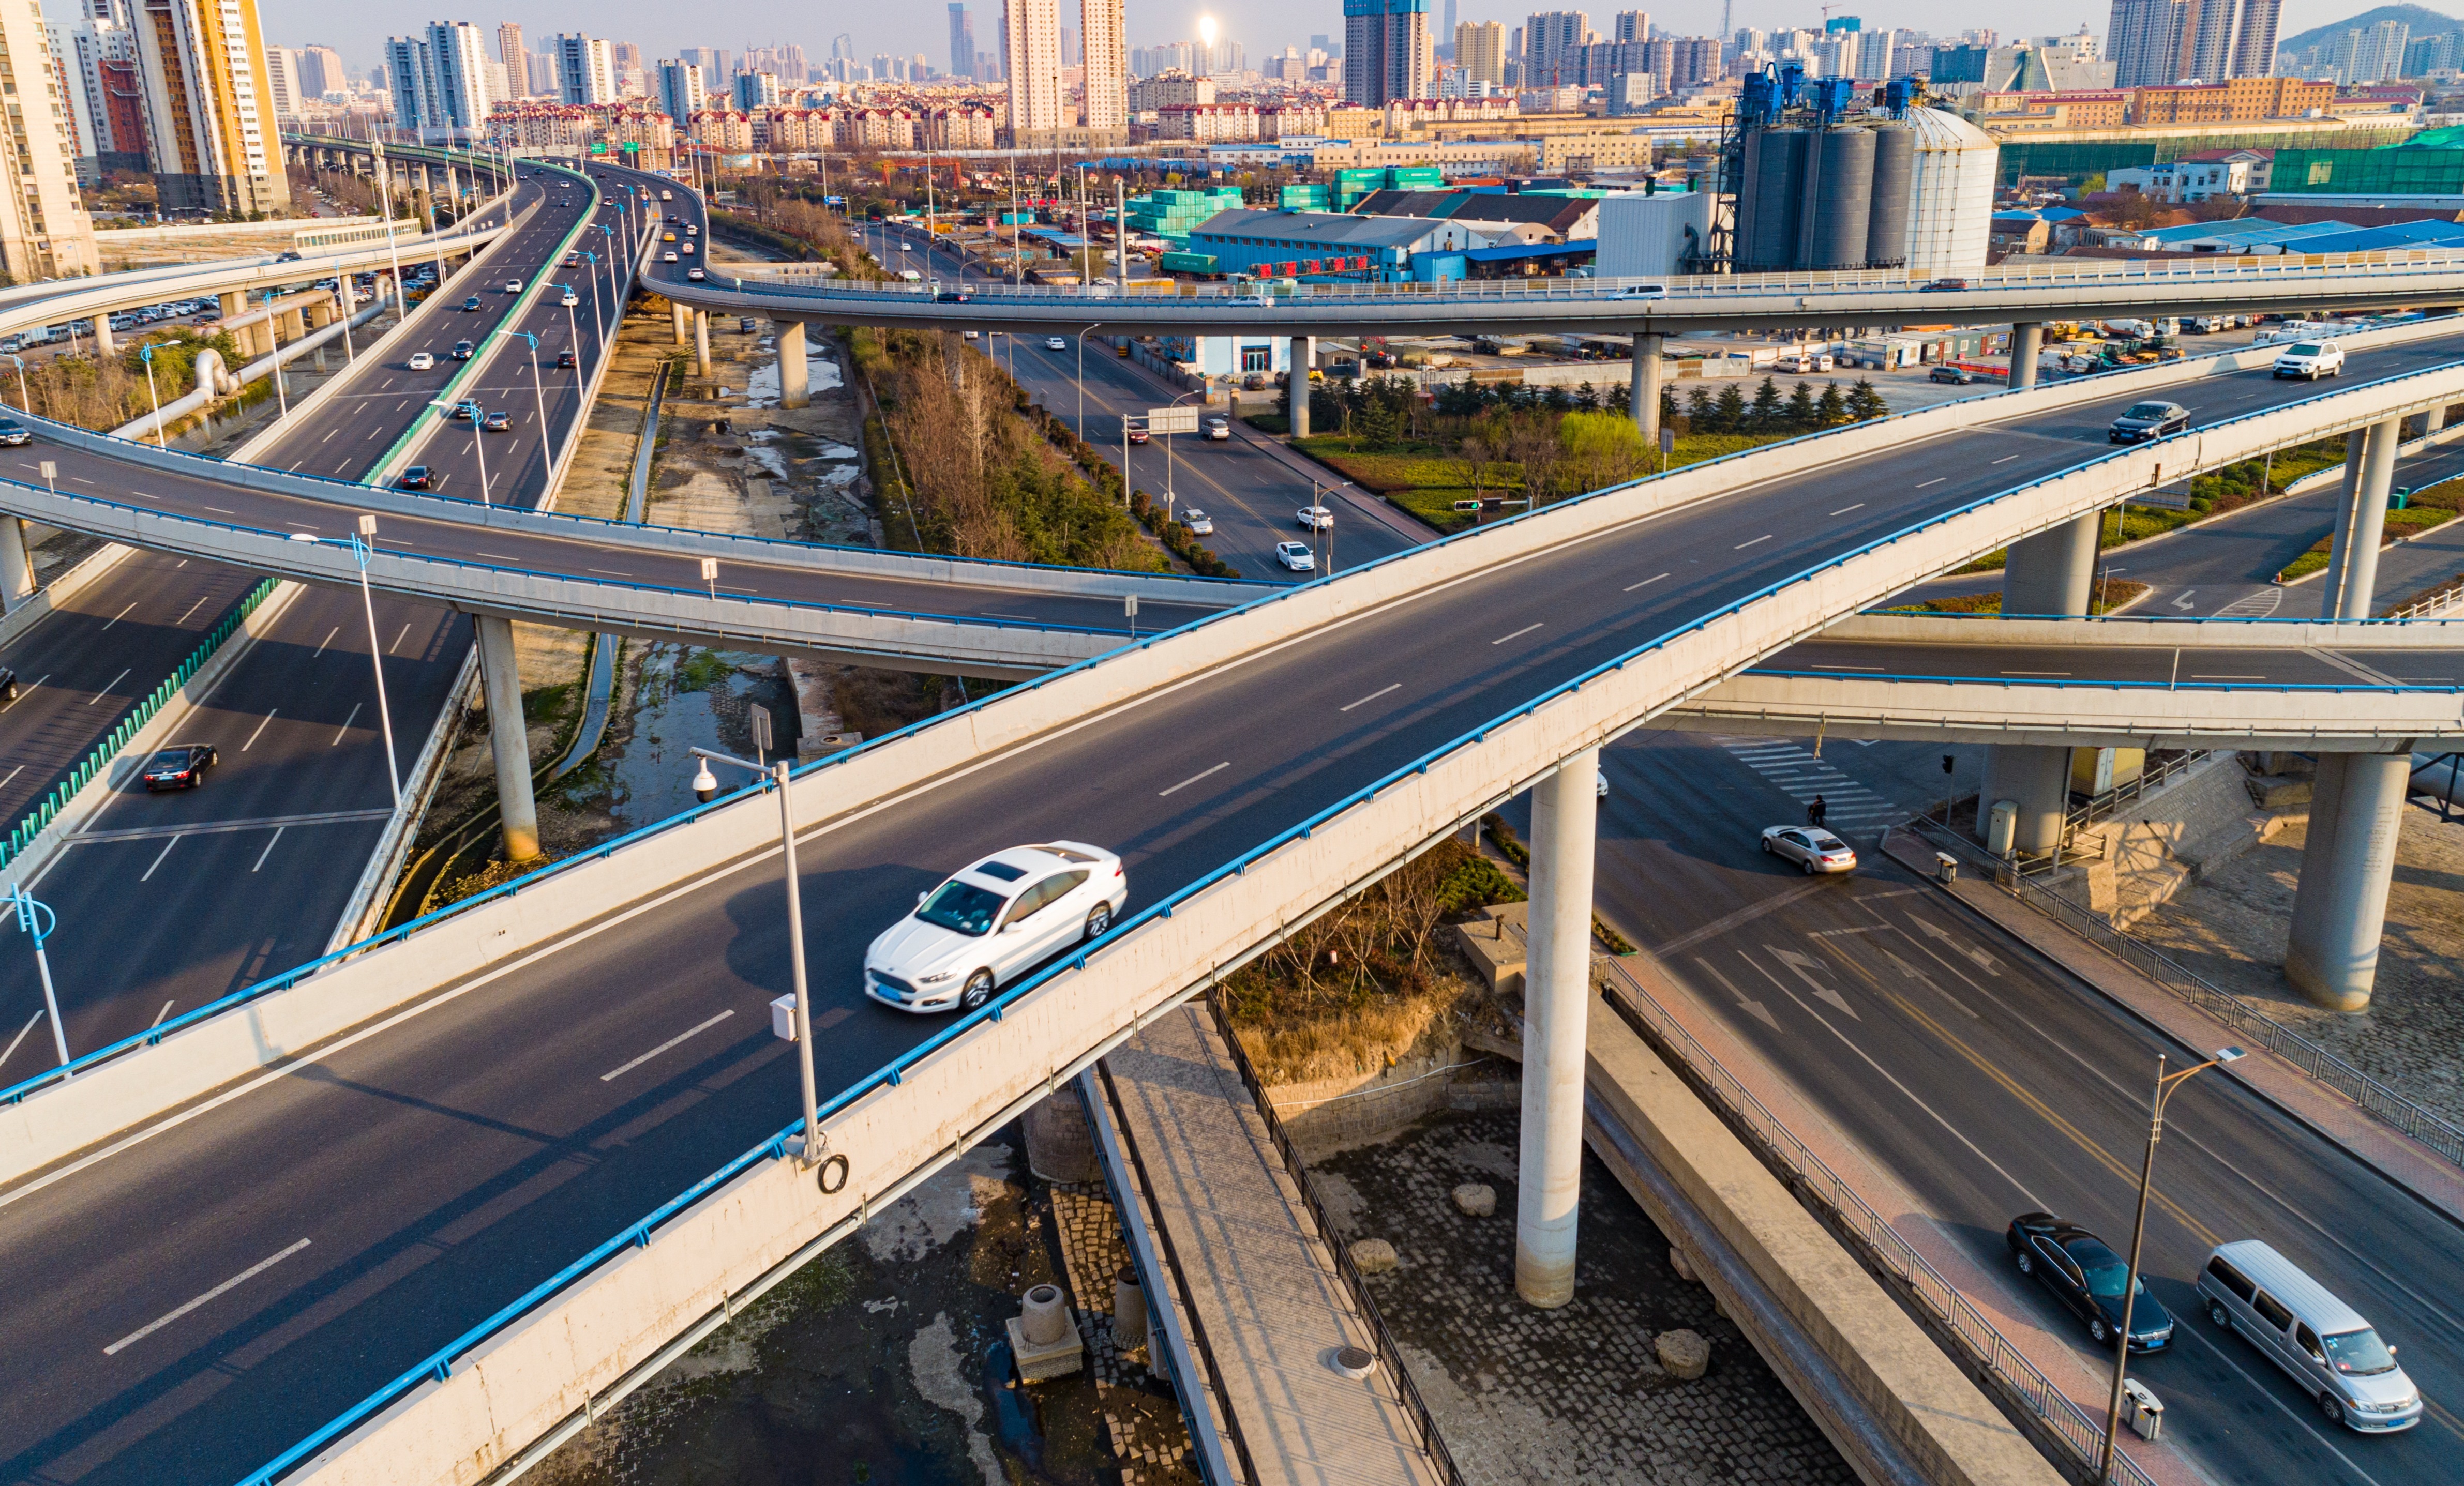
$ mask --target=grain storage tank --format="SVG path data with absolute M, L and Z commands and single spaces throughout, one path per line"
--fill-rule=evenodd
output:
M 1876 145 L 1874 133 L 1862 127 L 1837 126 L 1820 132 L 1818 164 L 1807 185 L 1805 215 L 1799 229 L 1805 250 L 1795 266 L 1812 271 L 1858 270 L 1865 266 Z
M 1798 241 L 1799 201 L 1802 193 L 1812 131 L 1794 127 L 1756 130 L 1748 136 L 1740 187 L 1734 258 L 1740 271 L 1783 272 L 1794 264 Z
M 1906 263 L 1916 142 L 1914 131 L 1893 123 L 1875 128 L 1875 159 L 1864 265 L 1877 269 L 1898 269 Z
M 1906 120 L 1915 141 L 1907 249 L 1907 273 L 1919 279 L 1974 272 L 1986 266 L 1998 149 L 1992 139 L 1975 125 L 1939 109 L 1911 109 Z

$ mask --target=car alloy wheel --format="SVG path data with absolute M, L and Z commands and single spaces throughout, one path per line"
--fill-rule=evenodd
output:
M 1814 875 L 1816 870 L 1816 864 L 1811 858 L 1801 862 L 1801 870 L 1806 875 Z
M 2103 1344 L 2109 1342 L 2111 1333 L 2105 1322 L 2100 1318 L 2090 1322 L 2090 1332 L 2092 1340 L 2100 1344 Z
M 2032 1275 L 2034 1268 L 2032 1256 L 2023 1251 L 2015 1254 L 2015 1266 L 2022 1275 Z
M 987 970 L 979 970 L 967 982 L 960 996 L 960 1008 L 966 1011 L 978 1010 L 987 1003 L 993 994 L 994 983 L 991 972 Z
M 2341 1403 L 2330 1393 L 2322 1391 L 2318 1400 L 2322 1412 L 2328 1420 L 2340 1425 L 2345 1422 L 2344 1410 Z
M 2230 1329 L 2230 1317 L 2225 1307 L 2218 1301 L 2211 1300 L 2208 1309 L 2211 1322 L 2220 1328 Z
M 1111 909 L 1108 904 L 1099 904 L 1089 914 L 1085 927 L 1084 939 L 1089 942 L 1099 937 L 1109 929 L 1111 922 Z
M 1773 849 L 1771 841 L 1767 838 L 1760 841 L 1760 847 L 1764 854 L 1771 854 Z

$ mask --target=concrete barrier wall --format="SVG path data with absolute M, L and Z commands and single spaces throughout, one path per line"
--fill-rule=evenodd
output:
M 1045 972 L 981 1014 L 959 1019 L 898 1067 L 898 1082 L 867 1084 L 825 1114 L 827 1146 L 849 1162 L 846 1189 L 830 1195 L 789 1161 L 763 1160 L 590 1270 L 320 1457 L 316 1474 L 326 1482 L 476 1482 L 781 1260 L 956 1153 L 1130 1034 L 1142 1019 L 1245 960 L 1468 818 L 1522 790 L 1566 756 L 1616 737 L 1699 688 L 1909 581 L 2098 506 L 2180 453 L 2143 447 L 1984 504 L 1844 558 L 1677 632 L 1392 776 L 1381 790 L 1328 813 L 1128 922 L 1090 952 Z M 1438 546 L 1353 575 L 1358 590 L 1325 583 L 955 715 L 887 749 L 811 770 L 796 781 L 801 800 L 874 808 L 953 768 L 1251 652 L 1280 631 L 1321 630 L 1391 601 L 1407 601 L 1551 547 L 1582 526 L 1630 520 L 1611 501 L 1565 507 L 1561 525 L 1537 520 L 1495 529 L 1500 547 Z M 429 986 L 493 963 L 498 974 L 519 968 L 505 956 L 665 885 L 689 883 L 735 843 L 737 862 L 766 857 L 767 814 L 757 799 L 715 813 L 704 827 L 638 842 L 349 962 L 323 980 L 328 997 L 347 984 L 372 1002 L 385 981 Z M 2335 415 L 2317 407 L 2250 420 L 2271 436 L 2332 416 L 2376 417 L 2404 393 L 2359 388 Z M 316 1016 L 317 1009 L 269 999 L 226 1018 L 277 1038 L 276 1016 Z M 2464 391 L 2464 367 L 2411 389 L 2451 399 Z M 119 1071 L 108 1063 L 70 1087 L 79 1093 Z
M 2100 619 L 2004 619 L 1989 616 L 1860 614 L 1841 620 L 1823 632 L 1825 640 L 1891 643 L 1929 645 L 1998 645 L 2280 650 L 2314 648 L 2381 650 L 2415 649 L 2443 651 L 2464 646 L 2464 620 L 2349 621 L 2178 619 L 2132 615 Z
M 1099 986 L 1094 1022 L 1119 1022 L 1262 946 L 1353 886 L 1375 879 L 1420 844 L 1522 790 L 1567 755 L 1608 740 L 1771 653 L 1930 575 L 2103 505 L 2186 461 L 2181 448 L 2143 445 L 1956 513 L 1829 564 L 1678 631 L 1567 690 L 1510 716 L 1272 854 L 1275 871 L 1255 863 L 1195 893 L 1188 909 L 1122 931 L 1100 964 L 1169 936 L 1156 970 L 1117 985 L 1089 973 L 1065 982 Z M 0 1182 L 11 1181 L 448 985 L 511 972 L 593 922 L 773 851 L 774 816 L 757 797 L 696 813 L 523 882 L 247 1004 L 175 1026 L 161 1041 L 0 1108 Z M 798 819 L 819 821 L 880 808 L 939 778 L 1283 643 L 1401 602 L 1430 601 L 1453 585 L 1721 491 L 1707 469 L 1576 501 L 1397 557 L 1136 645 L 808 768 L 795 779 Z M 2243 420 L 2235 442 L 2301 439 L 2464 397 L 2464 366 L 2356 388 Z M 995 1029 L 1015 1067 L 1066 1060 L 1092 1041 L 1014 1047 L 1021 1013 L 975 1025 L 958 1044 Z M 1198 936 L 1199 924 L 1221 920 L 1222 938 Z

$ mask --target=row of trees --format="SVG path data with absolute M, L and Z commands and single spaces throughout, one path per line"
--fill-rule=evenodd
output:
M 1662 421 L 1679 420 L 1685 432 L 1759 436 L 1794 436 L 1887 415 L 1887 402 L 1867 379 L 1859 378 L 1845 395 L 1834 382 L 1817 396 L 1804 380 L 1784 397 L 1774 380 L 1766 376 L 1749 402 L 1737 382 L 1726 382 L 1715 396 L 1701 382 L 1690 388 L 1681 414 L 1672 389 L 1662 388 Z

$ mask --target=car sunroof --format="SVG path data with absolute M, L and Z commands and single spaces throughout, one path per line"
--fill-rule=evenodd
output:
M 1026 875 L 1025 869 L 994 859 L 979 864 L 972 869 L 978 874 L 1006 882 L 1015 881 Z

